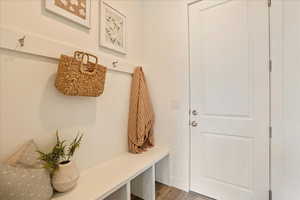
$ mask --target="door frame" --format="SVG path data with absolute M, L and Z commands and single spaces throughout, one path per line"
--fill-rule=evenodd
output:
M 278 111 L 283 108 L 278 108 L 273 112 L 275 106 L 274 105 L 272 99 L 276 99 L 276 98 L 280 97 L 282 91 L 280 89 L 279 94 L 273 89 L 272 80 L 272 67 L 274 65 L 272 61 L 272 53 L 274 49 L 272 45 L 278 39 L 278 35 L 276 38 L 272 33 L 273 31 L 272 27 L 275 24 L 271 22 L 276 22 L 276 19 L 280 19 L 276 11 L 273 13 L 272 5 L 272 0 L 268 0 L 263 0 L 266 1 L 266 6 L 268 6 L 268 22 L 269 42 L 268 40 L 269 48 L 269 73 L 268 77 L 269 93 L 269 125 L 268 123 L 269 129 L 269 162 L 269 198 L 272 199 L 273 194 L 272 189 L 273 177 L 278 178 L 278 174 L 273 174 L 273 167 L 272 163 L 279 160 L 273 159 L 272 149 L 274 148 L 274 144 L 272 142 L 272 137 L 274 130 L 272 126 L 273 118 L 277 119 L 276 118 L 275 114 L 283 114 Z M 189 140 L 189 182 L 188 189 L 190 192 L 191 186 L 191 144 L 191 109 L 192 111 L 191 102 L 192 97 L 191 94 L 191 67 L 190 36 L 190 6 L 191 6 L 204 0 L 186 0 L 187 20 L 187 26 L 188 32 L 187 30 L 188 48 L 188 84 L 189 94 L 188 98 L 189 98 L 188 104 L 189 114 L 188 118 L 189 120 L 189 136 L 188 134 Z M 232 0 L 219 0 L 220 4 Z M 276 24 L 276 28 L 280 27 L 281 24 L 277 25 Z M 284 0 L 274 0 L 273 1 L 277 1 L 281 2 Z M 276 80 L 280 77 L 275 77 L 273 80 Z M 282 13 L 279 14 L 282 20 Z M 279 132 L 281 130 L 276 130 Z
M 284 0 L 272 0 L 272 5 L 270 8 L 270 60 L 272 60 L 272 75 L 270 95 L 272 100 L 270 105 L 271 109 L 270 118 L 271 116 L 272 138 L 271 145 L 272 153 L 270 157 L 271 167 L 271 177 L 270 184 L 273 191 L 273 200 L 279 200 L 284 198 L 282 195 L 282 189 L 281 185 L 283 182 L 284 174 L 284 164 L 283 159 L 284 153 L 284 143 L 283 145 L 284 137 L 284 82 L 284 74 L 283 76 L 284 68 L 284 56 L 284 48 L 283 44 L 284 36 L 283 30 L 284 20 L 283 22 L 284 17 L 283 4 Z

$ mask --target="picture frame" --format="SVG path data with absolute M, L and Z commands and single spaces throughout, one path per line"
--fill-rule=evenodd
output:
M 104 0 L 100 0 L 100 18 L 99 43 L 100 46 L 117 52 L 123 54 L 127 54 L 127 47 L 126 42 L 127 32 L 126 15 L 125 15 L 118 10 L 114 8 L 105 1 Z
M 56 14 L 83 26 L 87 28 L 91 28 L 91 0 L 45 0 L 45 8 L 46 10 Z

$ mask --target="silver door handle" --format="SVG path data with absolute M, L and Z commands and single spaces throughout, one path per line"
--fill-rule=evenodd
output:
M 192 127 L 197 127 L 198 125 L 199 124 L 195 121 L 192 121 L 191 124 Z
M 195 117 L 196 116 L 198 115 L 198 112 L 195 110 L 193 110 L 192 113 Z

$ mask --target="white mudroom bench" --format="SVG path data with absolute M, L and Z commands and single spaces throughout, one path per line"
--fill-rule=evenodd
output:
M 155 147 L 142 154 L 136 154 L 125 153 L 111 160 L 86 170 L 82 172 L 76 188 L 66 193 L 59 193 L 54 196 L 52 200 L 130 200 L 132 194 L 146 200 L 155 200 L 155 166 L 161 161 L 168 160 L 169 152 L 168 148 L 159 147 Z

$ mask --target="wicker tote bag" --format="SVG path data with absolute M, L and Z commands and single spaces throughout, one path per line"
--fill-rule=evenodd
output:
M 61 92 L 66 95 L 71 96 L 84 96 L 95 97 L 99 96 L 103 93 L 104 89 L 106 72 L 107 71 L 106 67 L 102 66 L 98 64 L 98 59 L 96 56 L 83 52 L 77 51 L 74 53 L 74 57 L 70 57 L 62 54 L 60 59 L 56 78 L 55 83 L 55 87 Z

